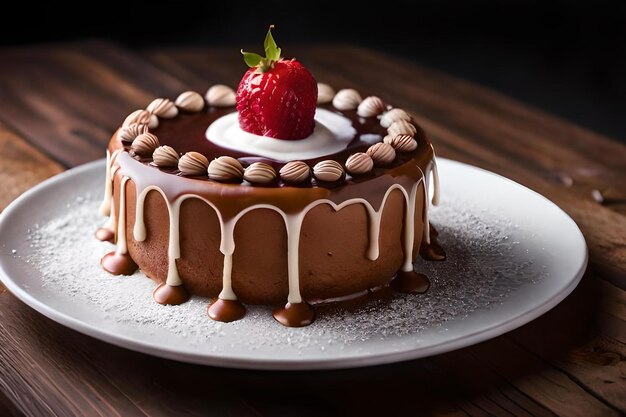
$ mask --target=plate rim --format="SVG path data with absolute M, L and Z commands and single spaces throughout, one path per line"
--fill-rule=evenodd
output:
M 589 252 L 584 235 L 574 220 L 561 208 L 545 196 L 521 184 L 501 175 L 480 167 L 446 158 L 438 158 L 438 162 L 442 161 L 468 169 L 478 170 L 485 174 L 498 177 L 539 197 L 554 208 L 572 224 L 581 240 L 583 248 L 582 260 L 577 272 L 562 290 L 554 294 L 532 310 L 528 311 L 523 314 L 455 338 L 441 341 L 426 347 L 409 347 L 399 351 L 323 359 L 294 358 L 290 359 L 254 358 L 223 356 L 207 353 L 182 352 L 175 348 L 153 345 L 107 329 L 100 329 L 47 305 L 30 294 L 13 280 L 5 269 L 3 258 L 0 256 L 0 280 L 10 292 L 27 305 L 50 319 L 75 331 L 116 346 L 162 358 L 188 363 L 228 368 L 270 371 L 291 371 L 343 369 L 381 365 L 427 357 L 467 347 L 493 338 L 513 330 L 536 319 L 556 306 L 570 294 L 578 285 L 587 268 Z M 105 159 L 98 159 L 70 169 L 49 178 L 27 190 L 9 204 L 0 214 L 0 227 L 25 202 L 40 190 L 78 175 L 83 172 L 104 167 Z

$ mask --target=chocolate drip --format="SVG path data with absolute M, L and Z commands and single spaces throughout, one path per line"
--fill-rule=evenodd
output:
M 138 265 L 136 264 L 128 253 L 121 253 L 114 251 L 104 255 L 101 259 L 101 264 L 104 269 L 108 272 L 114 275 L 131 275 L 138 269 Z
M 106 241 L 112 243 L 114 243 L 115 233 L 111 230 L 110 229 L 105 227 L 101 227 L 96 231 L 95 236 L 98 240 L 105 242 Z
M 422 242 L 420 248 L 419 252 L 421 257 L 425 260 L 432 261 L 443 261 L 446 259 L 446 255 L 445 251 L 435 240 L 431 240 L 431 243 Z
M 183 303 L 190 299 L 190 295 L 183 285 L 175 286 L 169 285 L 165 283 L 162 283 L 157 286 L 153 292 L 153 297 L 156 302 L 160 304 L 167 305 L 178 305 Z
M 424 241 L 421 243 L 419 253 L 421 257 L 425 260 L 430 261 L 444 261 L 447 256 L 442 246 L 438 243 L 437 238 L 439 234 L 434 226 L 430 225 L 429 234 L 430 232 L 430 242 L 428 243 Z
M 237 300 L 227 300 L 218 298 L 208 307 L 207 311 L 210 318 L 216 321 L 225 322 L 230 322 L 238 320 L 244 317 L 246 313 L 246 310 L 242 303 Z
M 303 327 L 312 323 L 315 319 L 315 310 L 310 305 L 305 302 L 299 303 L 288 303 L 283 307 L 276 308 L 273 312 L 273 316 L 278 322 L 287 327 Z
M 399 271 L 394 279 L 392 280 L 391 285 L 395 290 L 402 293 L 415 294 L 423 294 L 430 288 L 430 282 L 426 275 L 417 272 L 410 270 L 412 271 Z

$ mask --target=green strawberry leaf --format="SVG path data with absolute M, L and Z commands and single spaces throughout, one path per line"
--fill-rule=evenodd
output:
M 281 50 L 278 48 L 276 43 L 271 33 L 271 31 L 274 25 L 270 25 L 268 32 L 264 41 L 264 48 L 266 55 L 266 59 L 273 61 L 278 61 L 280 58 L 280 54 Z
M 258 54 L 249 52 L 244 52 L 246 51 L 240 50 L 243 55 L 245 63 L 251 68 L 257 67 L 261 62 L 264 58 Z
M 279 61 L 281 58 L 281 48 L 278 47 L 270 31 L 275 27 L 271 24 L 265 38 L 264 43 L 265 57 L 260 56 L 259 54 L 241 51 L 244 57 L 244 60 L 247 65 L 252 68 L 258 68 L 258 71 L 265 72 L 273 68 L 274 63 Z

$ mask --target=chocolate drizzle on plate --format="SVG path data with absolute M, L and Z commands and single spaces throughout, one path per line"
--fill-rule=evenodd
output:
M 208 306 L 207 311 L 210 318 L 216 321 L 225 322 L 227 323 L 238 320 L 244 317 L 246 313 L 246 308 L 239 300 L 229 300 L 217 298 Z
M 287 327 L 302 327 L 311 324 L 315 319 L 315 310 L 307 302 L 302 302 L 300 303 L 287 303 L 284 307 L 279 307 L 273 310 L 273 316 L 278 322 Z
M 101 227 L 96 231 L 95 236 L 99 241 L 114 243 L 115 235 L 115 234 L 112 230 L 105 227 Z
M 167 305 L 178 305 L 183 303 L 189 300 L 190 295 L 183 285 L 173 286 L 166 283 L 162 283 L 157 286 L 153 292 L 153 297 L 156 302 L 160 304 Z
M 108 272 L 114 275 L 131 275 L 138 269 L 138 265 L 134 261 L 128 253 L 120 253 L 117 251 L 112 251 L 103 256 L 101 260 L 101 264 L 104 269 Z
M 430 282 L 426 275 L 412 271 L 399 271 L 396 276 L 391 282 L 390 286 L 400 293 L 414 294 L 423 294 L 430 288 Z

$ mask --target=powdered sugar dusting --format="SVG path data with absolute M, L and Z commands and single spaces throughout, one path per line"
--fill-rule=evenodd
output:
M 206 352 L 218 352 L 224 355 L 241 355 L 257 350 L 266 350 L 287 357 L 313 352 L 319 356 L 330 350 L 340 354 L 346 346 L 368 341 L 379 341 L 411 335 L 419 338 L 422 331 L 436 329 L 445 330 L 447 321 L 460 319 L 503 302 L 513 290 L 541 279 L 545 276 L 515 238 L 517 227 L 512 221 L 494 213 L 476 208 L 463 196 L 447 199 L 442 207 L 430 209 L 431 220 L 439 232 L 439 241 L 449 255 L 446 262 L 416 261 L 416 271 L 425 273 L 432 281 L 431 290 L 425 295 L 394 295 L 392 300 L 371 302 L 354 311 L 324 311 L 311 326 L 296 329 L 283 327 L 274 320 L 269 307 L 249 306 L 246 318 L 227 324 L 212 321 L 205 313 L 209 300 L 197 297 L 180 306 L 163 306 L 154 302 L 151 295 L 156 284 L 139 272 L 129 277 L 114 277 L 103 271 L 99 262 L 102 255 L 112 250 L 115 246 L 95 240 L 94 231 L 104 221 L 98 213 L 98 202 L 90 194 L 77 198 L 61 213 L 52 220 L 29 231 L 33 252 L 26 259 L 40 271 L 43 285 L 74 303 L 86 305 L 104 318 L 112 330 L 126 326 L 145 336 L 146 341 L 162 336 L 164 331 L 171 336 L 168 341 L 170 347 Z

